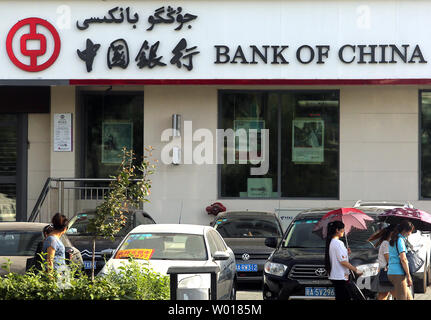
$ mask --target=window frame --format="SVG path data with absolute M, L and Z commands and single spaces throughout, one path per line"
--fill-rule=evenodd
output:
M 130 90 L 124 91 L 118 90 L 114 91 L 102 90 L 81 90 L 77 87 L 76 96 L 76 110 L 77 114 L 76 117 L 79 121 L 76 126 L 76 130 L 77 134 L 76 140 L 80 142 L 78 158 L 79 160 L 79 171 L 82 177 L 86 177 L 86 169 L 87 147 L 87 140 L 88 130 L 86 113 L 84 103 L 84 95 L 116 96 L 114 95 L 140 96 L 142 103 L 142 111 L 143 119 L 142 117 L 143 124 L 145 123 L 144 102 L 144 90 L 135 90 L 137 91 Z M 143 134 L 142 139 L 144 143 L 145 139 L 145 128 L 143 128 Z M 94 178 L 93 176 L 88 178 Z
M 340 91 L 339 87 L 334 89 L 285 89 L 271 89 L 267 90 L 263 89 L 219 89 L 217 93 L 217 129 L 222 129 L 222 95 L 226 93 L 233 93 L 242 94 L 249 93 L 251 94 L 256 93 L 279 94 L 279 100 L 281 99 L 281 94 L 286 93 L 323 93 L 336 92 L 338 95 L 338 124 L 339 128 L 338 133 L 338 140 L 339 144 L 338 155 L 338 165 L 337 169 L 338 173 L 338 192 L 336 197 L 296 197 L 282 196 L 281 187 L 281 174 L 282 170 L 281 163 L 282 162 L 281 155 L 282 120 L 281 117 L 281 101 L 279 101 L 278 109 L 277 154 L 277 191 L 278 196 L 274 197 L 239 197 L 222 196 L 221 176 L 222 174 L 222 164 L 217 164 L 217 197 L 221 200 L 340 200 L 340 184 L 341 180 L 340 169 L 341 164 L 340 163 L 341 158 L 340 147 L 341 142 L 340 137 L 340 112 L 341 106 Z
M 419 172 L 418 173 L 419 177 L 418 182 L 418 190 L 419 194 L 418 196 L 418 200 L 422 200 L 427 201 L 431 200 L 431 197 L 424 197 L 422 194 L 422 180 L 423 176 L 422 169 L 422 143 L 421 139 L 422 125 L 422 111 L 423 107 L 422 102 L 422 93 L 427 92 L 431 93 L 431 89 L 420 89 L 418 92 L 418 168 Z

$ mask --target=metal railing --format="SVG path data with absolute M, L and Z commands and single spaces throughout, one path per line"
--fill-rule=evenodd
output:
M 45 183 L 37 201 L 28 219 L 29 222 L 39 222 L 46 223 L 50 222 L 51 218 L 56 212 L 60 212 L 70 219 L 73 215 L 82 210 L 90 210 L 95 208 L 104 201 L 106 195 L 110 189 L 109 185 L 111 181 L 116 180 L 111 178 L 106 179 L 100 178 L 48 178 Z

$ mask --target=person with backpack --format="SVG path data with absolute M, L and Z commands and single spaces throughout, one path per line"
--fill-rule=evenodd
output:
M 390 244 L 389 251 L 388 277 L 394 287 L 394 298 L 397 300 L 413 300 L 412 295 L 409 289 L 413 284 L 408 262 L 406 254 L 407 254 L 407 246 L 406 248 L 407 237 L 412 234 L 414 227 L 412 223 L 406 220 L 404 220 L 396 226 L 394 231 L 391 236 L 389 243 Z

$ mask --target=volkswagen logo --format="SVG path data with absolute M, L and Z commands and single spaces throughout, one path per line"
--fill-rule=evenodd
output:
M 242 260 L 246 261 L 250 259 L 250 255 L 246 253 L 245 252 L 242 256 Z
M 327 273 L 325 268 L 317 268 L 315 271 L 315 273 L 316 275 L 321 277 L 326 275 Z

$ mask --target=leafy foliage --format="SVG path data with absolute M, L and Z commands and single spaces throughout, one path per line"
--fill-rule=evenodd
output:
M 75 266 L 71 268 L 69 277 L 66 277 L 66 281 L 62 281 L 63 275 L 57 274 L 53 276 L 43 270 L 31 270 L 24 274 L 9 273 L 3 277 L 0 277 L 0 300 L 131 300 L 166 300 L 170 298 L 169 283 L 169 277 L 154 272 L 146 266 L 130 259 L 128 263 L 121 267 L 118 273 L 111 271 L 103 277 L 97 277 L 92 282 L 87 275 Z M 67 285 L 63 284 L 67 281 Z
M 89 231 L 101 237 L 114 239 L 114 236 L 123 228 L 127 221 L 125 214 L 130 208 L 137 208 L 141 203 L 150 201 L 148 199 L 150 194 L 151 182 L 149 175 L 154 174 L 155 166 L 150 159 L 152 148 L 145 148 L 146 153 L 141 164 L 137 166 L 134 163 L 135 159 L 133 151 L 129 151 L 123 147 L 122 161 L 118 171 L 117 176 L 110 176 L 114 179 L 110 185 L 110 192 L 105 196 L 105 201 L 96 208 L 96 214 L 94 218 L 90 220 L 88 228 Z
M 125 214 L 132 208 L 138 208 L 142 202 L 149 202 L 148 198 L 150 194 L 151 182 L 149 175 L 154 174 L 155 166 L 150 158 L 152 155 L 152 147 L 147 147 L 142 162 L 138 166 L 134 164 L 135 160 L 134 154 L 132 150 L 129 151 L 125 148 L 122 149 L 122 160 L 116 177 L 112 176 L 113 180 L 110 185 L 110 191 L 105 197 L 105 201 L 96 208 L 96 214 L 94 218 L 89 221 L 88 231 L 94 234 L 93 241 L 93 251 L 92 258 L 94 266 L 95 252 L 95 243 L 97 237 L 111 238 L 113 241 L 115 236 L 127 223 L 127 218 Z M 94 268 L 92 268 L 92 280 L 94 280 Z

